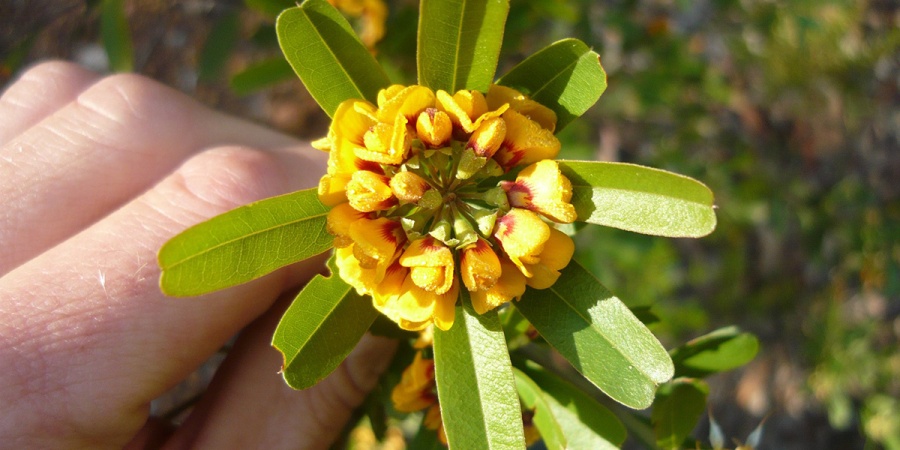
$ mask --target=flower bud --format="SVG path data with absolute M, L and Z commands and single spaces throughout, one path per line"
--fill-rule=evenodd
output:
M 394 196 L 404 203 L 417 203 L 431 187 L 424 179 L 412 172 L 406 171 L 402 171 L 394 175 L 391 179 L 389 184 Z
M 416 123 L 416 128 L 418 136 L 424 143 L 433 148 L 444 147 L 448 142 L 452 133 L 452 123 L 450 118 L 447 113 L 438 110 L 434 108 L 429 108 L 419 114 Z
M 369 212 L 383 210 L 395 205 L 398 201 L 393 195 L 392 191 L 389 185 L 389 179 L 385 176 L 370 171 L 362 170 L 354 172 L 346 187 L 346 195 L 351 206 L 358 211 Z

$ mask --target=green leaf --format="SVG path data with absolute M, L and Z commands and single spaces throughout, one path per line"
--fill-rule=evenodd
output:
M 279 43 L 286 58 L 319 106 L 331 117 L 340 103 L 349 99 L 363 99 L 375 103 L 379 89 L 387 87 L 390 83 L 382 68 L 362 43 L 342 14 L 325 0 L 306 0 L 298 7 L 287 9 L 277 17 L 276 27 Z
M 127 21 L 124 13 L 123 0 L 103 0 L 101 7 L 100 20 L 100 32 L 102 41 L 108 57 L 110 69 L 115 72 L 132 72 L 134 67 L 133 46 Z
M 361 296 L 338 276 L 338 270 L 332 257 L 328 264 L 332 274 L 329 278 L 318 274 L 300 292 L 283 316 L 274 333 L 272 345 L 281 352 L 284 358 L 282 373 L 287 384 L 295 389 L 305 389 L 314 385 L 334 370 L 346 357 L 358 342 L 378 315 L 369 298 Z
M 435 374 L 444 427 L 451 448 L 468 449 L 524 449 L 524 438 L 521 413 L 505 339 L 496 310 L 480 315 L 473 310 L 467 292 L 464 288 L 461 292 L 462 306 L 457 306 L 455 324 L 448 331 L 434 330 L 434 343 Z
M 214 25 L 207 38 L 199 58 L 198 67 L 198 79 L 203 80 L 213 80 L 219 78 L 224 72 L 224 68 L 240 35 L 240 23 L 238 11 L 233 11 L 219 18 Z
M 539 386 L 520 370 L 513 368 L 517 388 L 524 407 L 530 410 L 534 411 L 533 422 L 540 434 L 542 440 L 548 450 L 553 450 L 558 449 L 562 450 L 567 448 L 567 442 L 560 425 L 555 416 L 551 407 L 545 399 L 542 391 Z
M 308 189 L 263 200 L 240 207 L 187 229 L 167 242 L 159 251 L 158 261 L 162 271 L 160 286 L 165 294 L 173 296 L 194 296 L 237 285 L 263 276 L 279 268 L 324 252 L 333 245 L 333 237 L 324 230 L 328 208 L 320 203 L 315 189 Z
M 579 40 L 570 38 L 558 41 L 530 56 L 497 81 L 498 84 L 513 88 L 553 110 L 557 116 L 556 132 L 563 129 L 567 124 L 587 111 L 599 98 L 607 87 L 607 78 L 598 54 L 592 51 L 589 47 Z
M 759 343 L 756 337 L 751 333 L 743 332 L 736 326 L 729 326 L 712 332 L 694 339 L 679 347 L 672 350 L 671 355 L 675 366 L 676 376 L 701 378 L 712 374 L 727 371 L 741 366 L 752 360 L 756 355 L 759 349 Z
M 713 194 L 705 185 L 688 177 L 656 169 L 631 164 L 621 163 L 580 161 L 560 161 L 559 165 L 564 175 L 573 183 L 572 201 L 580 221 L 651 235 L 671 237 L 700 237 L 711 233 L 717 224 L 713 203 Z
M 569 383 L 528 361 L 521 369 L 542 391 L 544 400 L 565 436 L 567 449 L 616 449 L 621 447 L 627 436 L 625 427 L 612 412 L 585 393 Z
M 422 0 L 420 4 L 417 63 L 419 83 L 434 90 L 444 90 L 452 94 L 459 90 L 465 89 L 486 92 L 493 80 L 497 65 L 509 4 L 509 0 Z
M 612 295 L 596 278 L 577 263 L 573 261 L 564 269 L 558 281 L 551 287 L 545 290 L 528 289 L 516 306 L 538 331 L 540 335 L 590 381 L 613 399 L 631 408 L 644 409 L 652 403 L 656 386 L 672 378 L 673 366 L 668 354 L 656 338 L 619 299 Z
M 284 58 L 279 57 L 261 61 L 250 66 L 238 73 L 234 75 L 230 81 L 230 87 L 237 95 L 246 95 L 274 84 L 292 78 L 293 74 L 292 68 Z
M 658 448 L 667 449 L 678 449 L 683 448 L 683 442 L 690 434 L 696 426 L 706 407 L 706 401 L 709 390 L 708 385 L 701 380 L 686 378 L 679 378 L 661 386 L 657 393 L 651 416 Z

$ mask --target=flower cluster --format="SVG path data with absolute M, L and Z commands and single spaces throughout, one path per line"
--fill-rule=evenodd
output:
M 522 295 L 527 285 L 540 290 L 552 286 L 575 252 L 572 240 L 547 222 L 570 223 L 576 219 L 570 182 L 553 159 L 561 147 L 553 133 L 557 116 L 551 110 L 510 88 L 494 85 L 486 95 L 466 89 L 453 94 L 420 86 L 394 85 L 380 91 L 376 105 L 360 100 L 346 100 L 336 110 L 328 136 L 313 145 L 330 153 L 327 173 L 319 183 L 319 199 L 331 207 L 327 222 L 328 231 L 335 236 L 336 261 L 341 277 L 363 295 L 372 295 L 375 307 L 405 329 L 420 330 L 432 323 L 445 330 L 453 325 L 456 301 L 464 285 L 479 315 Z

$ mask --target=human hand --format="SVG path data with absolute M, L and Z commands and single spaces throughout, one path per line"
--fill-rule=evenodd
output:
M 389 340 L 367 336 L 336 372 L 307 391 L 291 391 L 277 373 L 281 356 L 268 345 L 273 329 L 285 305 L 275 300 L 322 269 L 321 260 L 304 262 L 244 285 L 193 299 L 166 298 L 159 290 L 156 252 L 166 240 L 189 226 L 251 201 L 314 186 L 324 168 L 325 154 L 278 133 L 211 111 L 177 92 L 134 74 L 103 78 L 69 63 L 51 62 L 30 69 L 0 97 L 0 311 L 0 442 L 13 448 L 328 448 L 389 362 L 394 346 Z M 174 386 L 246 326 L 209 389 L 180 428 L 173 428 L 149 416 L 149 402 Z

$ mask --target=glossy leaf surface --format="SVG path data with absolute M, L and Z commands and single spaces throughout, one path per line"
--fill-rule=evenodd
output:
M 620 448 L 627 436 L 625 427 L 612 412 L 585 393 L 566 381 L 532 363 L 527 363 L 521 369 L 542 391 L 544 400 L 565 436 L 567 449 L 613 449 Z
M 194 296 L 237 285 L 263 276 L 279 268 L 324 252 L 332 246 L 333 237 L 325 231 L 327 208 L 318 201 L 316 189 L 309 189 L 263 200 L 240 207 L 189 228 L 169 241 L 160 249 L 158 257 L 162 272 L 160 287 L 165 294 L 173 296 Z
M 759 350 L 759 343 L 756 337 L 749 333 L 741 331 L 738 327 L 732 326 L 716 330 L 712 332 L 694 339 L 679 347 L 673 349 L 671 353 L 676 370 L 676 376 L 695 377 L 702 377 L 740 367 L 753 359 Z
M 563 271 L 560 278 L 553 286 L 544 290 L 528 289 L 516 306 L 546 340 L 581 373 L 611 398 L 631 408 L 644 409 L 652 403 L 656 387 L 671 378 L 674 369 L 668 354 L 656 338 L 621 301 L 609 292 L 596 278 L 573 260 Z
M 599 98 L 607 87 L 606 74 L 600 63 L 599 55 L 578 39 L 565 39 L 552 44 L 527 58 L 498 80 L 497 84 L 514 88 L 553 110 L 557 116 L 556 131 L 560 130 L 573 120 L 588 110 Z
M 717 224 L 713 203 L 713 194 L 705 185 L 691 178 L 657 169 L 623 163 L 580 161 L 560 161 L 560 168 L 573 185 L 572 203 L 575 207 L 579 221 L 602 225 L 645 234 L 670 237 L 700 237 L 711 233 Z
M 463 305 L 456 308 L 455 322 L 449 331 L 434 330 L 435 375 L 445 431 L 451 448 L 468 449 L 520 449 L 524 447 L 524 438 L 521 413 L 505 339 L 497 313 L 493 311 L 480 315 L 473 310 L 466 291 L 462 289 Z
M 436 90 L 441 89 L 452 94 L 461 89 L 477 90 L 485 92 L 493 81 L 502 42 L 504 27 L 509 8 L 509 0 L 422 0 L 420 4 L 417 63 L 418 69 L 418 83 Z
M 706 383 L 701 380 L 686 378 L 679 378 L 660 386 L 651 416 L 657 446 L 663 449 L 681 449 L 684 441 L 694 429 L 706 408 L 706 401 L 709 389 Z
M 281 48 L 286 58 L 319 106 L 331 117 L 340 103 L 348 99 L 364 99 L 376 103 L 378 90 L 389 85 L 389 81 L 382 68 L 362 43 L 345 18 L 325 0 L 307 0 L 298 7 L 287 9 L 279 15 L 276 24 L 276 31 Z
M 328 262 L 332 275 L 328 277 L 317 275 L 300 292 L 283 316 L 276 329 L 273 338 L 272 345 L 281 352 L 284 358 L 282 373 L 287 384 L 295 389 L 305 389 L 314 385 L 334 370 L 348 355 L 378 315 L 370 298 L 358 295 L 352 287 L 343 281 L 337 273 L 337 268 L 332 259 Z

